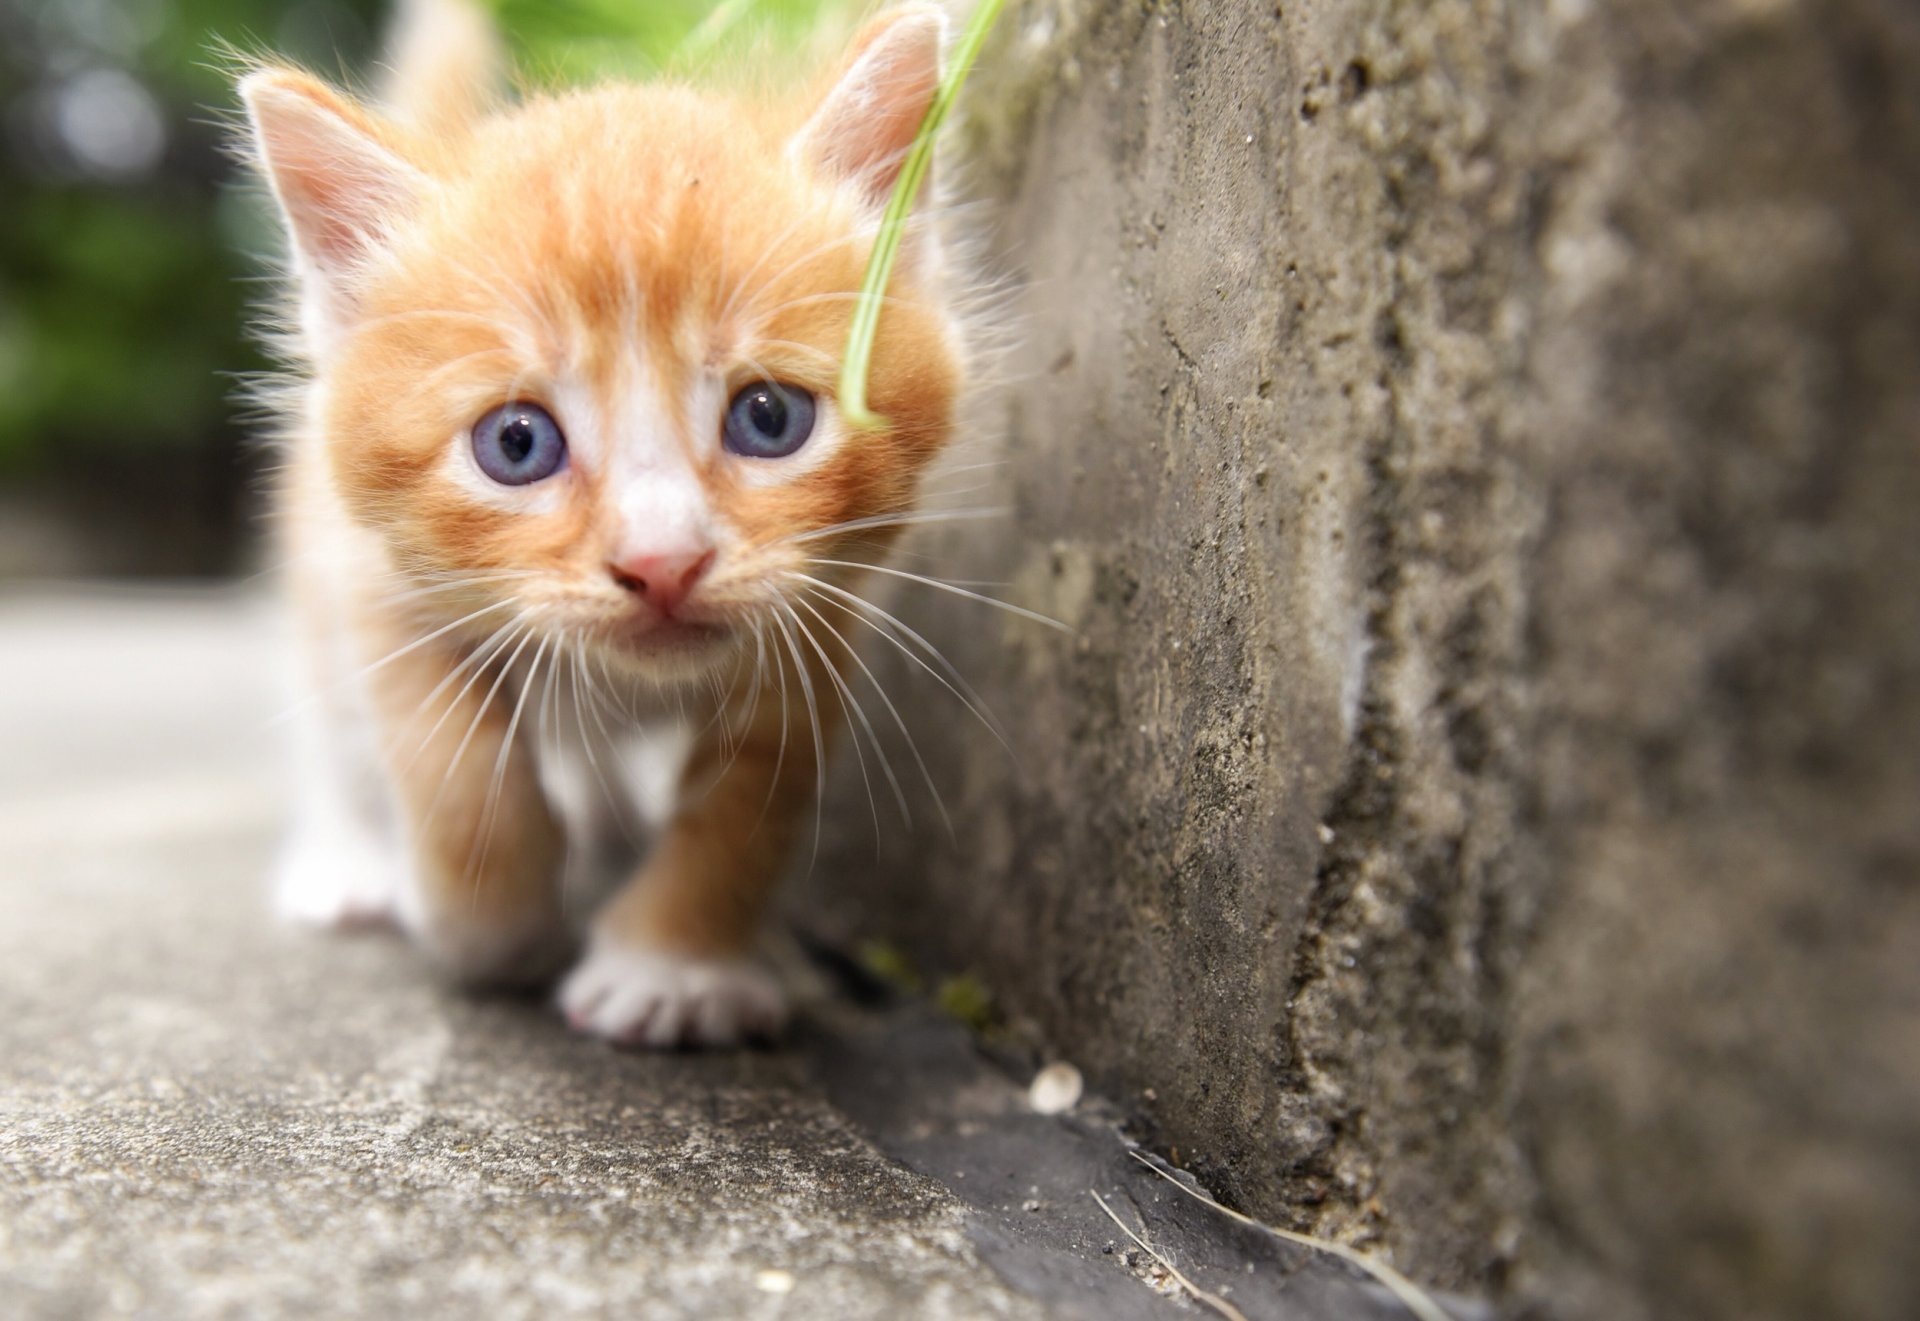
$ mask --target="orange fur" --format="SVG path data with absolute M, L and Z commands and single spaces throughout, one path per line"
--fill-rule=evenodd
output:
M 871 22 L 822 94 L 766 106 L 673 86 L 601 86 L 486 112 L 472 85 L 434 96 L 432 112 L 396 122 L 299 72 L 264 68 L 243 83 L 263 167 L 288 217 L 301 284 L 304 371 L 283 505 L 296 572 L 322 692 L 347 682 L 363 694 L 412 882 L 400 914 L 455 971 L 478 980 L 541 974 L 554 947 L 563 838 L 542 788 L 526 702 L 585 675 L 657 710 L 685 702 L 705 731 L 690 754 L 684 802 L 639 874 L 601 913 L 594 941 L 692 959 L 730 961 L 744 952 L 817 780 L 806 687 L 823 721 L 837 708 L 829 668 L 847 665 L 845 646 L 794 605 L 794 570 L 846 584 L 810 559 L 873 559 L 893 540 L 884 527 L 796 543 L 793 536 L 912 509 L 922 472 L 948 441 L 963 380 L 955 319 L 933 261 L 904 263 L 880 322 L 868 395 L 886 430 L 853 432 L 831 410 L 841 357 L 884 186 L 934 87 L 940 24 L 934 10 L 910 5 Z M 568 433 L 569 467 L 536 487 L 490 488 L 466 457 L 471 429 L 492 407 L 517 400 L 542 404 Z M 820 402 L 819 454 L 761 461 L 722 449 L 722 413 L 736 389 L 766 378 L 810 391 Z M 610 568 L 684 520 L 714 558 L 671 620 L 625 589 Z M 681 1004 L 681 1029 L 591 1024 L 610 1037 L 727 1039 L 722 1013 Z M 823 657 L 791 625 L 810 620 Z

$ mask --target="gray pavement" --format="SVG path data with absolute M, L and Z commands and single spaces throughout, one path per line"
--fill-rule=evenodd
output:
M 1154 1317 L 1197 1314 L 1175 1284 L 1102 1215 L 1093 1188 L 1197 1280 L 1256 1318 L 1386 1318 L 1405 1314 L 1347 1269 L 1230 1226 L 1140 1167 L 1097 1100 L 1064 1118 L 1033 1114 L 1022 1087 L 977 1053 L 963 1032 L 919 1006 L 818 1001 L 780 1049 L 720 1054 L 628 1055 L 570 1036 L 542 1002 L 464 998 L 437 985 L 397 939 L 321 937 L 278 928 L 267 916 L 261 879 L 283 805 L 270 719 L 282 706 L 278 630 L 256 596 L 208 592 L 146 598 L 103 592 L 0 597 L 0 1221 L 0 1312 L 9 1317 L 128 1316 Z

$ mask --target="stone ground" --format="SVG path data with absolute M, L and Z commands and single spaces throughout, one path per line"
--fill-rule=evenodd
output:
M 246 592 L 135 596 L 106 591 L 0 598 L 0 1025 L 0 1311 L 26 1317 L 133 1315 L 1096 1317 L 1108 1321 L 1199 1313 L 1103 1216 L 1090 1190 L 1249 1318 L 1391 1318 L 1405 1313 L 1349 1268 L 1230 1225 L 1137 1164 L 1102 1104 L 1048 1118 L 955 1027 L 915 1005 L 823 998 L 779 1049 L 727 1054 L 631 1055 L 568 1036 L 544 1004 L 449 994 L 392 938 L 329 939 L 280 929 L 266 917 L 261 881 L 282 806 L 271 720 L 281 702 L 273 616 Z

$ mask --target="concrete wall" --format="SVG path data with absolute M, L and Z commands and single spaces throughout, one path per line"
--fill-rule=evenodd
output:
M 1920 858 L 1920 15 L 1901 0 L 1491 3 L 1468 0 L 1140 3 L 1034 0 L 1010 6 L 962 131 L 999 255 L 1026 280 L 1010 300 L 1025 337 L 995 412 L 981 423 L 961 505 L 1007 504 L 1008 519 L 921 536 L 903 566 L 1008 583 L 1007 597 L 1070 622 L 1072 639 L 915 587 L 888 601 L 946 652 L 1007 726 L 1012 757 L 935 682 L 896 655 L 882 664 L 954 820 L 949 838 L 924 792 L 912 832 L 884 819 L 877 849 L 858 776 L 844 764 L 820 860 L 800 894 L 808 922 L 843 939 L 886 936 L 927 970 L 971 970 L 1226 1196 L 1278 1222 L 1381 1246 L 1420 1276 L 1568 1318 L 1920 1315 Z

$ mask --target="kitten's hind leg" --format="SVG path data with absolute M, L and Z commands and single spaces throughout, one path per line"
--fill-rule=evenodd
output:
M 384 776 L 374 752 L 367 716 L 317 692 L 298 710 L 294 726 L 295 797 L 293 826 L 276 860 L 273 889 L 276 910 L 287 920 L 322 928 L 349 929 L 393 924 L 406 867 L 395 834 Z

